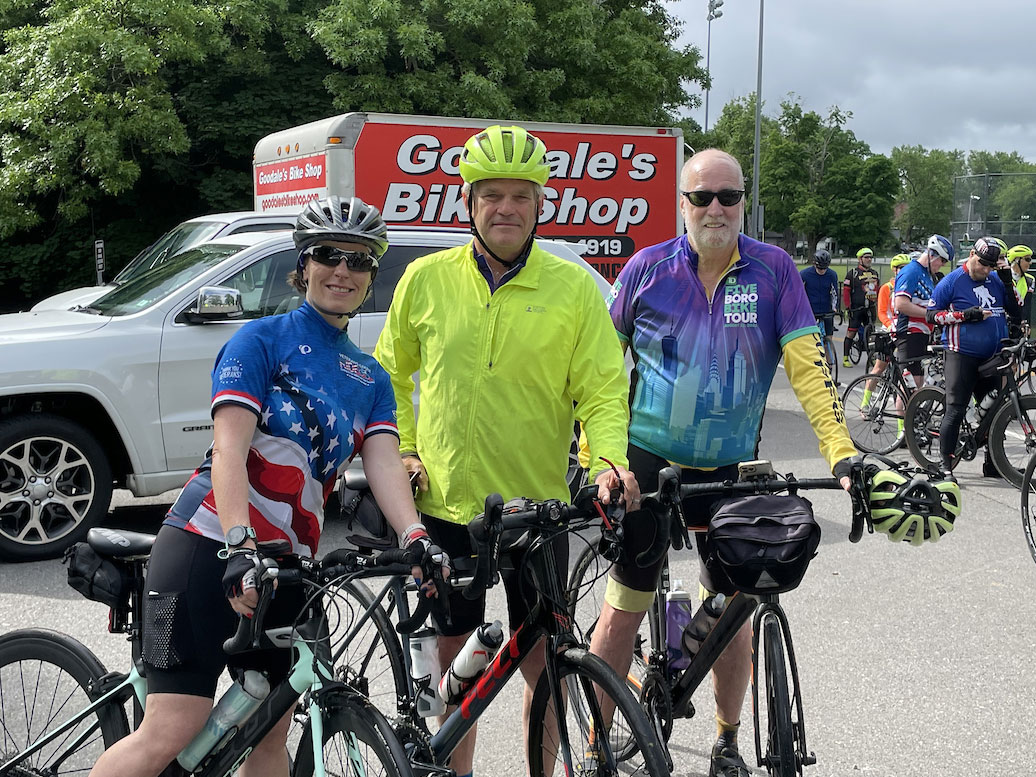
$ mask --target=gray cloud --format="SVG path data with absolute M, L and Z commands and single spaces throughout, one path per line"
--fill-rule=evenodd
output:
M 922 145 L 928 148 L 1015 151 L 1036 163 L 1036 57 L 1031 56 L 1031 37 L 1036 28 L 1036 5 L 1022 2 L 941 0 L 772 0 L 765 4 L 763 68 L 764 111 L 773 116 L 790 92 L 800 96 L 805 108 L 824 114 L 833 104 L 854 114 L 848 126 L 876 152 L 889 153 L 895 145 Z M 711 70 L 713 80 L 708 123 L 712 127 L 727 101 L 755 92 L 759 0 L 725 0 L 723 17 L 712 23 Z M 707 0 L 678 0 L 667 7 L 685 26 L 678 43 L 696 45 L 705 57 Z M 703 108 L 690 113 L 700 124 L 704 120 Z

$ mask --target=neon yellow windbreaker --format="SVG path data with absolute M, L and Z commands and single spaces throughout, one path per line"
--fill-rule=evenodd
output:
M 620 344 L 602 296 L 589 272 L 534 246 L 524 267 L 492 295 L 468 244 L 414 260 L 398 284 L 374 355 L 391 377 L 396 399 L 401 452 L 417 452 L 429 473 L 430 489 L 416 500 L 421 512 L 463 525 L 483 511 L 485 496 L 498 491 L 505 500 L 516 497 L 568 499 L 565 471 L 576 418 L 586 428 L 593 457 L 591 478 L 605 468 L 600 456 L 627 467 L 628 387 Z M 416 371 L 419 377 L 420 405 L 416 423 L 411 399 Z

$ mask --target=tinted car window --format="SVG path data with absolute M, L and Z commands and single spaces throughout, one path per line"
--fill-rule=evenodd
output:
M 119 286 L 90 305 L 88 309 L 110 316 L 120 316 L 133 314 L 154 304 L 229 256 L 242 250 L 242 246 L 223 244 L 204 243 L 194 248 L 189 249 L 171 258 L 149 271 Z
M 442 247 L 416 246 L 391 246 L 379 264 L 379 268 L 371 294 L 360 309 L 360 313 L 381 312 L 386 312 L 391 302 L 394 290 L 407 266 L 415 259 L 439 251 Z
M 128 282 L 189 247 L 207 241 L 224 227 L 226 222 L 185 222 L 166 233 L 153 244 L 139 254 L 114 278 L 113 283 L 120 285 Z
M 282 302 L 297 293 L 288 285 L 286 277 L 295 266 L 297 256 L 294 250 L 286 250 L 266 257 L 245 268 L 218 285 L 239 289 L 241 293 L 244 310 L 243 317 L 247 319 L 259 318 L 283 311 L 278 309 Z

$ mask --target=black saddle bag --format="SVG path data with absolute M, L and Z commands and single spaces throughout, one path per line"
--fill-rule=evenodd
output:
M 101 602 L 115 610 L 128 602 L 131 585 L 127 572 L 115 562 L 100 555 L 87 542 L 80 542 L 68 548 L 65 553 L 63 562 L 68 568 L 68 584 L 89 600 Z

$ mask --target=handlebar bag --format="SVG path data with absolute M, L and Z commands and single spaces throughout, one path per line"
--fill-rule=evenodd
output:
M 369 490 L 351 491 L 343 488 L 340 492 L 341 516 L 345 523 L 347 533 L 345 539 L 348 544 L 361 550 L 382 550 L 398 547 L 398 539 L 396 533 L 389 523 Z
M 868 347 L 871 352 L 884 356 L 891 356 L 894 350 L 894 344 L 891 336 L 888 332 L 880 331 L 874 331 L 871 336 L 871 340 Z
M 100 602 L 112 608 L 118 608 L 128 603 L 131 584 L 123 570 L 115 562 L 100 555 L 87 542 L 80 542 L 66 549 L 63 563 L 68 566 L 68 584 L 89 600 Z
M 819 546 L 821 530 L 814 518 L 811 503 L 801 495 L 744 495 L 720 502 L 714 512 L 707 531 L 710 549 L 706 562 L 707 569 L 723 571 L 740 591 L 753 594 L 781 593 L 797 588 Z

